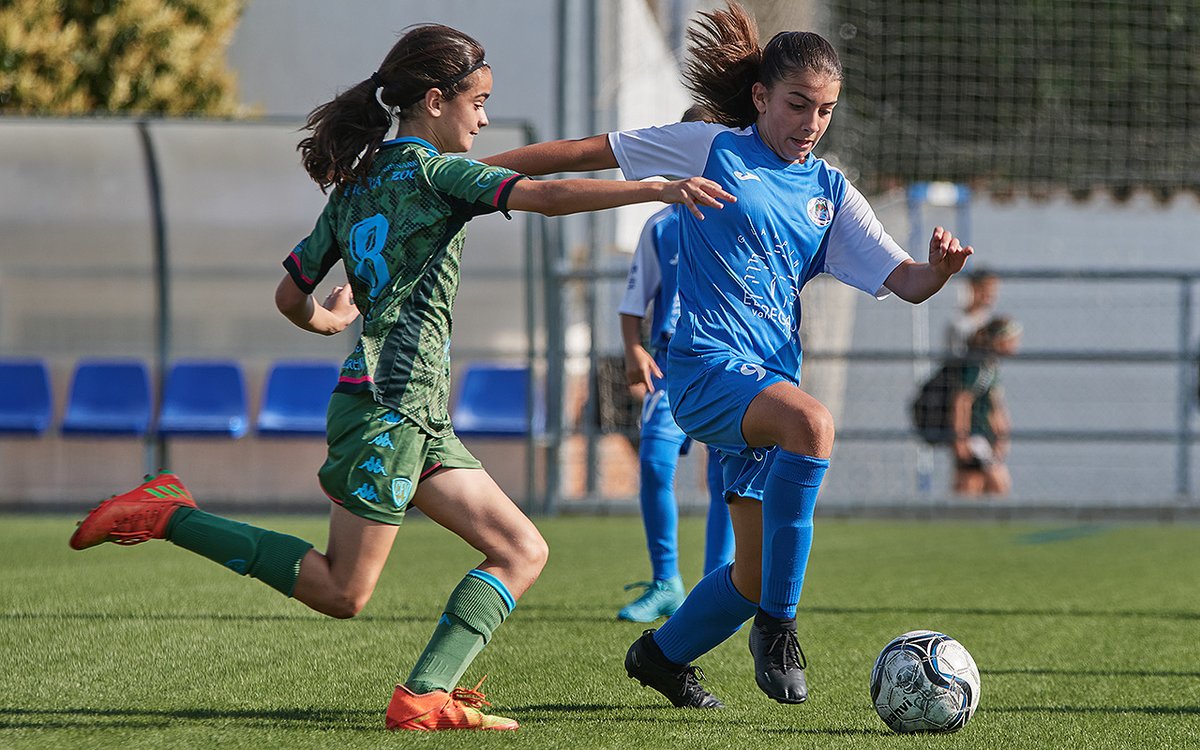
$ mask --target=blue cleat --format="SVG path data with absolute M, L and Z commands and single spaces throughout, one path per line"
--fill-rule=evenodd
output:
M 682 605 L 686 595 L 681 578 L 677 576 L 670 579 L 631 583 L 624 587 L 626 591 L 639 587 L 644 588 L 644 594 L 620 610 L 616 618 L 621 620 L 645 623 L 652 622 L 662 617 L 669 617 Z

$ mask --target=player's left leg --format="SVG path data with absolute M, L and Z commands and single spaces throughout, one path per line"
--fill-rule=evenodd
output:
M 719 451 L 711 447 L 707 447 L 707 486 L 709 494 L 709 502 L 706 519 L 706 534 L 704 568 L 705 575 L 727 564 L 733 560 L 735 548 L 733 531 L 724 483 Z
M 690 663 L 731 637 L 756 612 L 761 566 L 759 555 L 762 527 L 759 500 L 735 495 L 729 505 L 737 547 L 740 558 L 710 572 L 692 589 L 677 612 L 658 630 L 648 632 L 631 647 L 626 658 L 626 669 L 629 676 L 657 690 L 679 707 L 719 707 L 721 703 L 699 686 L 699 674 Z M 748 491 L 764 462 L 741 456 L 730 456 L 723 463 L 726 473 L 723 483 L 735 494 Z
M 626 591 L 640 586 L 644 591 L 617 613 L 618 619 L 636 622 L 650 622 L 672 615 L 682 602 L 685 592 L 678 565 L 678 510 L 675 492 L 675 480 L 681 449 L 689 441 L 670 413 L 669 399 L 663 383 L 657 380 L 657 389 L 646 396 L 642 409 L 639 451 L 640 484 L 639 503 L 651 566 L 651 580 L 626 585 Z
M 798 640 L 795 617 L 812 542 L 813 517 L 817 496 L 827 469 L 833 441 L 833 422 L 828 410 L 815 399 L 791 383 L 775 383 L 758 394 L 750 404 L 743 419 L 743 432 L 749 445 L 775 445 L 779 448 L 768 472 L 762 494 L 763 541 L 762 546 L 762 581 L 759 607 L 750 635 L 750 649 L 754 657 L 756 682 L 767 695 L 782 703 L 799 703 L 806 700 L 808 692 L 804 675 L 805 659 Z
M 538 530 L 483 469 L 454 468 L 441 470 L 421 481 L 412 503 L 432 520 L 452 531 L 484 555 L 484 562 L 466 574 L 450 596 L 431 639 L 403 685 L 398 685 L 387 714 L 388 727 L 395 729 L 516 729 L 515 721 L 485 714 L 479 709 L 486 704 L 478 690 L 465 690 L 455 687 L 463 674 L 541 571 L 549 552 Z

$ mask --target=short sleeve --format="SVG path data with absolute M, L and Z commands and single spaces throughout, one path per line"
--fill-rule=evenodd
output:
M 311 234 L 299 243 L 283 262 L 284 268 L 300 290 L 307 294 L 311 294 L 333 266 L 340 260 L 340 253 L 335 241 L 330 216 L 332 202 L 322 212 Z
M 658 260 L 656 241 L 657 233 L 656 228 L 663 217 L 661 212 L 648 220 L 643 227 L 629 270 L 625 294 L 618 308 L 618 313 L 638 317 L 645 317 L 646 311 L 661 286 L 661 271 Z
M 608 136 L 610 145 L 626 180 L 639 180 L 651 177 L 665 177 L 669 179 L 680 179 L 703 174 L 713 140 L 721 133 L 730 129 L 725 126 L 700 122 L 687 122 L 635 130 L 611 132 Z
M 844 283 L 882 299 L 890 293 L 883 285 L 887 278 L 896 267 L 911 258 L 885 230 L 863 195 L 847 182 L 846 193 L 830 227 L 825 266 L 826 271 Z
M 451 155 L 438 155 L 425 162 L 425 175 L 433 189 L 451 200 L 459 210 L 471 217 L 499 211 L 507 215 L 507 202 L 513 186 L 525 176 L 505 168 L 489 165 L 463 157 Z

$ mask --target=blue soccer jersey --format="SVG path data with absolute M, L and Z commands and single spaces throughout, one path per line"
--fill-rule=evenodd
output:
M 678 269 L 681 315 L 671 344 L 672 358 L 677 350 L 702 359 L 727 360 L 732 354 L 791 382 L 798 382 L 801 362 L 799 293 L 805 282 L 825 271 L 849 285 L 876 296 L 887 296 L 883 283 L 895 267 L 911 257 L 884 231 L 865 199 L 839 171 L 813 155 L 800 164 L 784 161 L 761 140 L 755 127 L 739 129 L 699 122 L 611 133 L 608 141 L 627 180 L 659 176 L 676 179 L 698 174 L 715 181 L 739 199 L 720 210 L 702 207 L 703 223 L 687 212 L 678 212 L 681 252 Z
M 648 341 L 653 352 L 665 354 L 667 345 L 674 333 L 680 314 L 680 305 L 678 297 L 678 279 L 676 271 L 679 260 L 680 219 L 678 206 L 668 206 L 651 216 L 644 225 L 630 267 L 625 295 L 618 309 L 618 313 L 642 318 L 652 302 L 653 310 Z

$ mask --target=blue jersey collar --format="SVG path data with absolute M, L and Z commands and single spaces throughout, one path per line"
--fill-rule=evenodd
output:
M 405 136 L 385 141 L 381 144 L 380 148 L 395 146 L 407 143 L 411 143 L 423 146 L 437 153 L 441 153 L 434 145 L 423 139 L 413 136 Z

